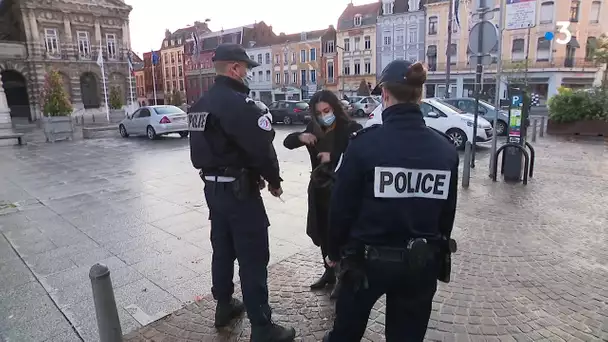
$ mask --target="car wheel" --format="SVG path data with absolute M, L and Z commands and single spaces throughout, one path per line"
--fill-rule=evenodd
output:
M 183 132 L 179 132 L 179 134 L 181 138 L 185 138 L 188 137 L 189 132 L 187 131 L 181 131 Z
M 507 131 L 507 126 L 505 122 L 503 121 L 498 120 L 496 126 L 496 134 L 500 136 L 505 135 L 506 135 Z
M 119 127 L 119 130 L 120 134 L 123 138 L 127 138 L 129 135 L 127 131 L 126 130 L 125 126 L 121 124 Z
M 283 123 L 286 125 L 291 125 L 293 122 L 291 118 L 287 116 L 283 118 Z
M 146 131 L 148 139 L 153 140 L 155 140 L 157 137 L 157 135 L 153 127 L 152 126 L 148 126 Z
M 361 117 L 365 116 L 365 112 L 363 110 L 359 109 L 360 110 L 357 110 L 355 115 L 359 117 Z
M 467 140 L 466 134 L 461 130 L 456 128 L 455 128 L 448 130 L 446 134 L 448 135 L 457 149 L 463 149 Z

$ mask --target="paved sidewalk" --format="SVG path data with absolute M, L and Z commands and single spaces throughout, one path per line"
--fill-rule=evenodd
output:
M 608 218 L 606 188 L 608 181 L 608 149 L 603 142 L 572 142 L 548 138 L 536 144 L 537 156 L 536 174 L 527 186 L 492 182 L 487 178 L 486 163 L 479 162 L 469 190 L 461 190 L 454 237 L 459 241 L 459 252 L 454 256 L 453 283 L 441 285 L 435 299 L 427 337 L 428 341 L 608 341 L 608 335 Z M 295 326 L 298 332 L 298 341 L 319 341 L 332 322 L 332 305 L 328 300 L 328 294 L 310 292 L 308 286 L 319 273 L 321 266 L 314 248 L 286 259 L 271 268 L 269 284 L 276 321 Z M 208 295 L 197 303 L 191 304 L 169 316 L 127 335 L 127 342 L 160 341 L 248 341 L 249 327 L 246 319 L 239 320 L 231 328 L 218 333 L 212 326 L 214 303 Z M 383 341 L 385 304 L 381 299 L 372 312 L 364 341 Z

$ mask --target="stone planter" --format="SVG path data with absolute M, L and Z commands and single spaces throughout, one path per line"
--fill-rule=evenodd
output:
M 53 142 L 60 140 L 66 140 L 68 139 L 73 140 L 74 129 L 74 125 L 71 116 L 59 116 L 49 117 L 45 116 L 42 120 L 43 124 L 43 128 L 47 142 Z
M 126 117 L 125 110 L 121 109 L 116 109 L 118 110 L 111 109 L 109 113 L 110 124 L 111 123 L 118 123 L 120 122 Z
M 564 135 L 598 136 L 608 136 L 608 122 L 600 120 L 591 120 L 579 121 L 564 123 L 559 123 L 549 120 L 547 123 L 547 134 Z

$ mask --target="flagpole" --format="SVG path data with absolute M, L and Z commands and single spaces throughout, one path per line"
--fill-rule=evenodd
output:
M 105 106 L 106 112 L 106 116 L 108 123 L 110 120 L 109 109 L 108 104 L 108 100 L 106 83 L 105 70 L 103 60 L 102 45 L 100 41 L 100 48 L 99 52 L 100 54 L 100 58 L 97 58 L 100 60 L 100 64 L 102 77 L 104 93 Z
M 129 50 L 129 62 L 128 60 L 129 67 L 128 65 L 129 71 L 129 78 L 128 76 L 130 95 L 131 105 L 131 109 L 133 109 L 134 105 L 134 100 L 133 81 L 132 77 L 133 71 L 133 67 L 130 55 L 131 52 Z
M 151 58 L 152 64 L 152 72 L 153 84 L 153 88 L 154 104 L 157 105 L 157 97 L 156 88 L 155 69 L 154 57 L 155 55 L 153 51 L 152 52 Z
M 449 3 L 448 22 L 447 29 L 448 27 L 447 38 L 446 58 L 445 81 L 446 87 L 444 96 L 447 98 L 450 98 L 450 94 L 451 82 L 450 78 L 451 68 L 451 50 L 452 32 L 453 28 L 452 27 L 453 23 L 454 1 L 460 1 L 458 0 L 450 0 Z

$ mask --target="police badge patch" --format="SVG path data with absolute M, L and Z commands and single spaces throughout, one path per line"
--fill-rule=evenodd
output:
M 207 118 L 209 114 L 208 112 L 190 112 L 192 113 L 188 113 L 188 130 L 191 131 L 204 131 L 205 129 Z
M 270 131 L 271 129 L 271 123 L 269 119 L 265 116 L 260 116 L 258 119 L 258 127 L 266 131 Z

